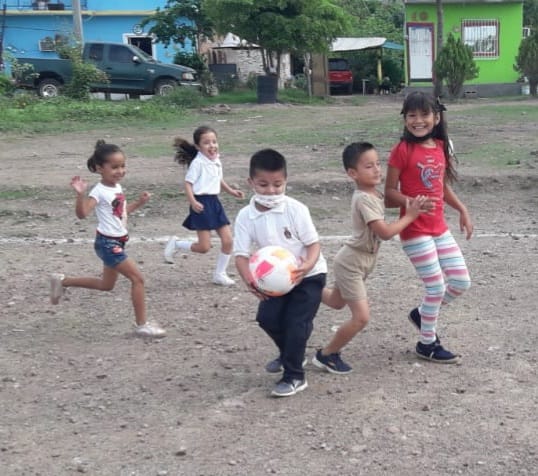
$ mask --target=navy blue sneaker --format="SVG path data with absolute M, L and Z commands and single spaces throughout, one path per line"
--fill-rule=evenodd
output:
M 265 367 L 266 372 L 271 373 L 278 373 L 283 371 L 283 368 L 282 363 L 280 357 L 277 357 L 277 358 L 267 363 Z M 302 366 L 304 369 L 307 364 L 307 361 L 306 356 L 303 361 Z
M 445 349 L 439 344 L 435 342 L 430 344 L 425 344 L 418 342 L 416 346 L 416 354 L 419 358 L 427 360 L 438 363 L 450 364 L 458 362 L 458 356 L 449 351 Z
M 271 393 L 272 396 L 277 397 L 285 397 L 294 395 L 299 392 L 307 388 L 308 384 L 306 380 L 294 379 L 290 381 L 281 380 L 276 384 Z
M 408 316 L 408 320 L 420 331 L 421 327 L 421 316 L 419 312 L 418 308 L 414 308 L 409 314 Z M 434 341 L 438 344 L 440 344 L 440 340 L 436 333 L 436 341 Z
M 322 354 L 321 348 L 320 348 L 312 359 L 312 363 L 319 368 L 324 369 L 331 373 L 338 374 L 347 374 L 352 371 L 352 367 L 350 366 L 342 360 L 339 353 L 333 353 L 326 356 Z

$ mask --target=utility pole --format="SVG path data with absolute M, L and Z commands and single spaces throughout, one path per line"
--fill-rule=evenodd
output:
M 83 41 L 83 33 L 82 24 L 81 7 L 80 0 L 72 0 L 73 18 L 73 29 L 74 35 L 77 41 L 79 41 L 82 45 Z

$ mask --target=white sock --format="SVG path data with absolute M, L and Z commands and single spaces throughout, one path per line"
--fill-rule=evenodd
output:
M 225 254 L 221 252 L 220 252 L 218 256 L 217 261 L 215 272 L 216 275 L 219 275 L 226 274 L 226 269 L 229 263 L 231 256 L 230 254 Z
M 185 251 L 191 251 L 192 242 L 190 241 L 188 241 L 176 240 L 175 244 L 175 248 L 178 249 Z

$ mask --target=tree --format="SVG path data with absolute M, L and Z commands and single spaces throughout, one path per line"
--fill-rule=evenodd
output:
M 523 25 L 533 28 L 538 28 L 538 0 L 524 0 L 523 9 Z
M 443 46 L 443 30 L 444 14 L 443 9 L 442 0 L 436 0 L 437 21 L 436 28 L 437 26 L 436 45 L 436 53 L 437 51 L 436 60 L 439 56 L 439 54 Z M 435 98 L 441 96 L 442 88 L 443 78 L 439 77 L 434 70 L 434 75 L 433 82 L 434 88 L 433 92 Z
M 519 47 L 518 54 L 516 58 L 516 65 L 514 65 L 514 69 L 528 78 L 529 82 L 530 92 L 533 96 L 537 96 L 538 76 L 538 31 L 534 31 L 532 35 L 523 39 Z
M 141 21 L 141 26 L 152 25 L 149 31 L 160 42 L 167 46 L 171 43 L 182 45 L 184 47 L 187 39 L 191 41 L 196 51 L 198 51 L 200 40 L 204 37 L 211 37 L 213 32 L 213 24 L 202 11 L 201 4 L 201 0 L 168 0 L 166 5 L 162 10 L 158 7 L 155 14 Z
M 445 81 L 447 86 L 448 91 L 451 97 L 458 97 L 461 92 L 464 81 L 476 78 L 480 69 L 476 66 L 471 48 L 463 43 L 459 37 L 457 41 L 451 33 L 450 33 L 445 44 L 439 52 L 434 63 L 434 74 L 438 77 L 440 81 Z
M 259 45 L 264 51 L 263 60 L 266 71 L 273 66 L 273 58 L 276 57 L 276 73 L 280 74 L 280 58 L 282 53 L 287 52 L 302 55 L 312 52 L 319 53 L 327 52 L 333 40 L 348 30 L 348 18 L 345 11 L 329 0 L 204 0 L 202 5 L 205 13 L 214 23 L 219 33 L 232 32 L 248 42 Z

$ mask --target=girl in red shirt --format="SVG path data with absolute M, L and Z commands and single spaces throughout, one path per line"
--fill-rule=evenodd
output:
M 455 363 L 459 357 L 442 347 L 436 332 L 437 321 L 441 305 L 450 302 L 470 287 L 470 277 L 461 251 L 446 224 L 444 213 L 444 202 L 460 213 L 460 230 L 465 231 L 467 240 L 472 237 L 473 227 L 470 215 L 451 187 L 451 183 L 457 179 L 454 167 L 454 158 L 448 138 L 443 106 L 430 95 L 422 92 L 413 92 L 406 97 L 401 113 L 404 119 L 404 131 L 400 142 L 391 149 L 385 186 L 385 203 L 387 207 L 400 207 L 400 216 L 404 216 L 406 201 L 420 195 L 428 197 L 423 207 L 427 212 L 422 214 L 399 234 L 403 248 L 425 286 L 425 295 L 420 305 L 409 313 L 409 319 L 420 331 L 420 339 L 416 346 L 417 357 L 441 363 Z

